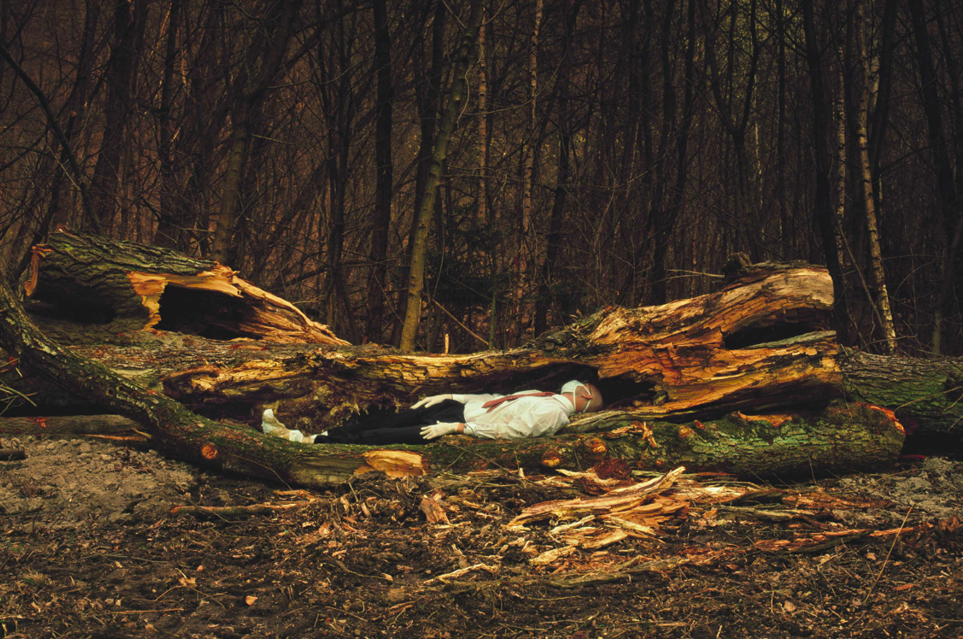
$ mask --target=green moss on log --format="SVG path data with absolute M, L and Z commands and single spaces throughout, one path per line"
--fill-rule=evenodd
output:
M 843 372 L 844 389 L 848 397 L 854 400 L 884 407 L 894 411 L 899 419 L 911 427 L 938 433 L 963 432 L 963 359 L 957 358 L 916 359 L 875 355 L 844 349 L 840 356 L 840 365 Z

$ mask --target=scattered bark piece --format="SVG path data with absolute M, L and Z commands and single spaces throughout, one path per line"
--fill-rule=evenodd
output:
M 564 546 L 541 553 L 529 561 L 530 564 L 536 566 L 543 566 L 551 564 L 560 559 L 576 552 L 577 548 L 574 546 Z
M 579 527 L 596 519 L 594 515 L 589 515 L 579 520 L 566 524 L 560 525 L 550 530 L 550 534 L 557 534 L 571 530 Z
M 652 526 L 643 525 L 634 521 L 625 518 L 613 516 L 604 517 L 604 522 L 616 525 L 625 530 L 640 536 L 650 537 L 655 535 L 655 530 Z
M 821 551 L 839 544 L 865 537 L 882 538 L 904 535 L 918 530 L 922 527 L 902 527 L 893 529 L 874 531 L 867 529 L 850 529 L 828 532 L 823 532 L 781 540 L 761 540 L 754 543 L 751 549 L 772 552 L 788 551 L 793 552 L 806 552 Z
M 630 536 L 625 530 L 619 529 L 614 529 L 602 536 L 593 538 L 579 543 L 580 548 L 587 550 L 595 550 L 609 546 L 619 542 Z
M 268 515 L 274 512 L 270 507 L 264 505 L 246 506 L 228 506 L 222 507 L 178 505 L 173 507 L 170 512 L 171 515 L 189 515 L 200 518 L 212 518 L 229 520 L 236 519 L 241 519 L 257 515 Z
M 450 523 L 446 513 L 439 501 L 427 496 L 421 499 L 420 508 L 425 515 L 429 524 L 448 524 Z
M 855 509 L 886 508 L 891 506 L 893 502 L 887 500 L 863 498 L 844 498 L 827 493 L 821 490 L 816 490 L 811 492 L 800 494 L 788 495 L 782 499 L 784 504 L 797 508 L 820 510 L 846 510 Z
M 816 511 L 795 509 L 772 509 L 734 506 L 719 506 L 718 510 L 731 516 L 735 516 L 754 519 L 763 519 L 771 521 L 786 521 L 794 519 L 812 517 L 816 515 Z

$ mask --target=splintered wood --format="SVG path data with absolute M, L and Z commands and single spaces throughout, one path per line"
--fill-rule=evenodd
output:
M 544 502 L 527 508 L 509 523 L 509 527 L 523 526 L 528 523 L 552 518 L 561 519 L 568 519 L 585 516 L 589 514 L 604 515 L 619 512 L 623 518 L 635 512 L 642 512 L 646 514 L 654 514 L 661 511 L 661 506 L 655 509 L 652 504 L 643 505 L 647 498 L 671 487 L 684 471 L 684 467 L 679 467 L 662 476 L 646 482 L 613 489 L 601 496 Z
M 566 472 L 569 479 L 588 481 L 595 487 L 603 486 L 609 490 L 603 495 L 545 502 L 528 507 L 507 525 L 508 530 L 524 531 L 526 524 L 547 520 L 578 519 L 574 523 L 558 525 L 550 531 L 564 546 L 544 552 L 530 560 L 531 565 L 546 565 L 571 554 L 578 548 L 586 550 L 598 550 L 618 543 L 629 537 L 652 538 L 658 526 L 672 517 L 685 514 L 689 506 L 689 500 L 659 495 L 672 487 L 684 471 L 684 467 L 679 467 L 660 477 L 641 483 L 625 485 L 624 481 L 601 480 L 593 471 L 586 473 Z

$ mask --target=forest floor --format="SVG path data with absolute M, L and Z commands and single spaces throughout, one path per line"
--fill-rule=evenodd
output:
M 650 531 L 640 526 L 613 536 L 613 521 L 589 520 L 563 531 L 556 520 L 510 525 L 524 509 L 544 501 L 582 497 L 609 489 L 587 478 L 520 476 L 508 471 L 447 478 L 397 480 L 362 476 L 337 490 L 309 492 L 213 474 L 151 453 L 88 440 L 43 441 L 26 438 L 0 444 L 25 448 L 26 460 L 0 462 L 0 637 L 503 637 L 919 637 L 963 637 L 963 462 L 932 457 L 879 474 L 862 474 L 795 483 L 749 485 L 720 475 L 685 475 L 657 497 L 665 507 Z M 423 502 L 427 498 L 448 516 L 448 524 L 427 523 Z M 171 511 L 178 506 L 245 507 L 240 513 Z

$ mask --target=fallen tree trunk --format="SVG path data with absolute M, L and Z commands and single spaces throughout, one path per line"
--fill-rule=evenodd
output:
M 245 283 L 226 267 L 144 245 L 60 232 L 36 249 L 25 292 L 57 302 L 60 309 L 76 317 L 79 309 L 95 308 L 116 318 L 109 327 L 156 325 L 203 333 L 215 327 L 222 337 L 249 334 L 257 339 L 227 342 L 142 328 L 111 339 L 116 345 L 77 346 L 74 352 L 98 360 L 142 385 L 167 392 L 210 417 L 251 420 L 266 406 L 281 402 L 289 424 L 310 430 L 334 427 L 352 414 L 372 407 L 391 408 L 435 392 L 509 391 L 522 387 L 554 388 L 573 376 L 599 381 L 609 406 L 631 411 L 637 419 L 711 419 L 735 410 L 758 413 L 807 408 L 844 396 L 890 408 L 913 427 L 947 433 L 963 420 L 963 361 L 889 358 L 839 351 L 831 331 L 832 283 L 825 269 L 804 265 L 758 265 L 737 269 L 720 292 L 657 307 L 637 309 L 611 308 L 544 335 L 524 350 L 457 356 L 402 357 L 370 347 L 350 348 L 288 304 Z M 40 406 L 33 413 L 92 411 L 89 399 L 65 396 L 59 388 L 28 378 L 20 381 L 9 369 L 0 381 L 34 398 Z M 225 312 L 226 291 L 248 296 L 246 313 Z M 337 350 L 266 342 L 323 341 L 340 346 Z
M 579 378 L 597 382 L 609 407 L 630 414 L 633 419 L 662 420 L 712 419 L 737 410 L 759 413 L 823 406 L 843 391 L 834 333 L 825 330 L 830 321 L 832 284 L 824 269 L 784 267 L 773 270 L 759 269 L 719 292 L 658 307 L 638 309 L 609 308 L 579 322 L 542 337 L 529 348 L 469 355 L 401 356 L 390 352 L 352 349 L 321 349 L 288 357 L 248 361 L 228 368 L 209 364 L 172 373 L 164 379 L 165 392 L 200 410 L 222 410 L 237 417 L 230 407 L 248 401 L 245 412 L 281 400 L 281 414 L 293 425 L 312 432 L 333 427 L 362 409 L 406 405 L 421 396 L 439 393 L 506 392 L 521 388 L 555 389 L 568 379 Z
M 140 433 L 140 424 L 128 418 L 117 415 L 80 415 L 58 416 L 19 417 L 0 417 L 0 433 L 10 437 L 28 436 L 48 438 L 52 439 L 91 436 L 103 436 L 122 438 Z
M 235 271 L 214 261 L 194 259 L 171 250 L 94 236 L 60 231 L 52 234 L 47 244 L 34 246 L 24 289 L 32 313 L 44 330 L 67 342 L 103 341 L 117 333 L 155 328 L 224 339 L 244 337 L 272 342 L 347 345 L 325 326 L 309 319 L 292 304 L 238 277 Z
M 143 424 L 159 449 L 172 456 L 208 466 L 299 485 L 318 486 L 377 469 L 393 476 L 464 470 L 491 465 L 579 469 L 614 457 L 641 469 L 663 469 L 683 464 L 693 469 L 725 470 L 754 476 L 822 473 L 874 467 L 894 460 L 903 439 L 900 427 L 882 411 L 867 409 L 827 409 L 806 417 L 764 419 L 739 415 L 706 423 L 642 422 L 670 415 L 682 419 L 695 414 L 720 415 L 737 407 L 803 406 L 818 392 L 822 403 L 839 385 L 832 334 L 808 330 L 823 328 L 825 302 L 806 283 L 825 279 L 816 268 L 795 270 L 751 277 L 748 284 L 727 288 L 719 294 L 650 309 L 610 309 L 540 340 L 541 348 L 470 356 L 408 356 L 352 350 L 319 349 L 278 360 L 242 363 L 229 369 L 208 366 L 170 375 L 164 382 L 169 392 L 186 397 L 194 405 L 226 405 L 241 398 L 290 394 L 287 405 L 306 406 L 303 414 L 317 416 L 322 407 L 339 409 L 344 414 L 387 401 L 405 403 L 430 392 L 555 385 L 572 376 L 596 376 L 617 408 L 583 418 L 583 426 L 611 431 L 604 437 L 579 434 L 509 443 L 453 437 L 432 446 L 380 449 L 356 446 L 302 446 L 263 436 L 248 426 L 216 422 L 196 414 L 157 391 L 144 388 L 98 364 L 47 340 L 25 317 L 9 290 L 0 286 L 0 341 L 22 364 L 64 388 Z
M 445 356 L 403 356 L 369 347 L 316 348 L 308 351 L 295 345 L 269 346 L 262 340 L 220 346 L 197 337 L 166 338 L 142 347 L 102 346 L 77 347 L 76 352 L 98 359 L 143 384 L 165 392 L 213 418 L 251 419 L 266 405 L 283 402 L 283 415 L 292 425 L 314 431 L 333 427 L 361 410 L 405 405 L 424 395 L 445 392 L 505 392 L 521 388 L 557 388 L 569 378 L 597 380 L 610 407 L 632 411 L 634 419 L 711 419 L 735 410 L 760 413 L 820 405 L 842 393 L 834 334 L 826 329 L 830 324 L 832 284 L 824 268 L 780 266 L 753 269 L 719 292 L 658 307 L 635 309 L 611 308 L 546 335 L 524 350 Z M 43 390 L 23 387 L 23 392 Z
M 228 373 L 242 365 L 245 370 L 287 370 L 287 374 L 251 374 L 249 385 L 240 385 L 210 401 L 211 390 L 202 389 L 198 397 L 190 387 L 177 390 L 183 401 L 209 417 L 255 422 L 263 407 L 280 405 L 289 424 L 313 431 L 325 424 L 336 425 L 338 420 L 315 415 L 320 408 L 305 400 L 317 393 L 318 379 L 326 374 L 324 368 L 308 366 L 304 363 L 334 356 L 330 353 L 317 353 L 316 345 L 266 345 L 255 342 L 227 343 L 192 336 L 170 335 L 150 337 L 129 345 L 72 346 L 70 352 L 98 361 L 131 380 L 158 392 L 163 391 L 165 378 L 171 377 L 171 386 L 183 375 L 190 377 Z M 831 395 L 895 410 L 896 417 L 911 430 L 946 434 L 963 431 L 963 360 L 948 358 L 923 360 L 866 354 L 844 349 L 838 355 L 842 388 Z M 7 415 L 89 414 L 97 410 L 95 402 L 65 392 L 56 385 L 24 370 L 23 376 L 10 367 L 0 373 L 0 384 L 15 388 L 36 403 L 35 407 L 23 402 L 7 411 Z M 384 353 L 369 347 L 352 347 L 336 351 L 350 369 L 354 358 L 368 361 L 367 369 L 377 370 L 376 359 Z M 593 415 L 577 419 L 569 429 L 585 433 L 606 428 Z M 373 396 L 372 403 L 380 405 L 403 405 L 421 395 L 417 389 L 411 395 L 398 394 L 387 399 Z M 644 407 L 634 411 L 634 401 L 622 401 L 634 419 L 656 420 Z M 496 369 L 500 362 L 496 359 L 487 359 L 489 366 Z M 508 366 L 518 361 L 509 357 L 500 361 Z M 696 411 L 693 418 L 708 419 L 707 415 Z M 360 382 L 345 378 L 347 387 Z M 486 386 L 478 385 L 472 390 L 486 390 Z M 483 359 L 491 355 L 482 354 L 474 357 Z

